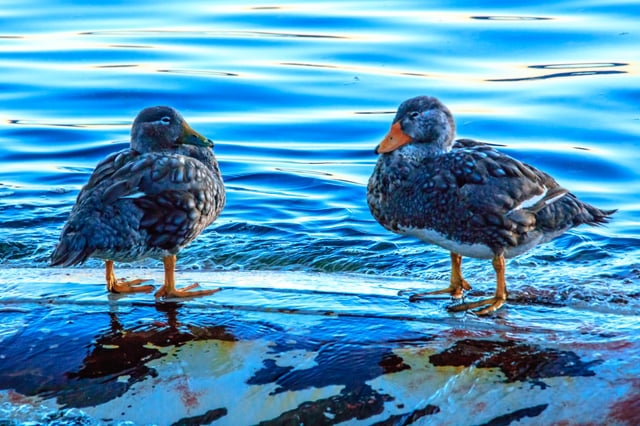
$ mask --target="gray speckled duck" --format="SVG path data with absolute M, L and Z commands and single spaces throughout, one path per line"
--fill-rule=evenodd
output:
M 505 260 L 523 253 L 562 234 L 569 229 L 582 224 L 597 225 L 606 223 L 615 210 L 603 211 L 579 200 L 567 190 L 563 188 L 548 174 L 499 152 L 486 144 L 466 139 L 454 141 L 455 125 L 451 112 L 434 97 L 420 96 L 406 101 L 400 105 L 390 131 L 376 149 L 376 153 L 381 154 L 368 184 L 367 202 L 375 219 L 388 230 L 443 247 L 451 252 L 452 267 L 449 288 L 413 295 L 412 300 L 427 295 L 450 293 L 454 297 L 460 297 L 471 287 L 461 274 L 461 256 L 491 260 L 497 275 L 496 296 L 485 300 L 450 306 L 449 310 L 462 311 L 487 306 L 474 313 L 485 314 L 496 310 L 506 302 Z
M 130 262 L 147 257 L 161 258 L 164 264 L 165 283 L 156 293 L 156 297 L 180 297 L 208 295 L 220 290 L 191 291 L 196 285 L 176 290 L 174 275 L 177 253 L 192 241 L 219 216 L 225 202 L 225 192 L 221 175 L 212 148 L 214 143 L 193 130 L 174 108 L 163 106 L 145 108 L 137 116 L 132 127 L 130 148 L 111 154 L 97 165 L 88 182 L 82 189 L 62 232 L 59 243 L 51 256 L 51 264 L 68 266 L 82 263 L 89 257 L 105 259 L 107 290 L 117 293 L 151 291 L 154 287 L 140 284 L 145 280 L 126 281 L 117 279 L 114 273 L 113 262 Z

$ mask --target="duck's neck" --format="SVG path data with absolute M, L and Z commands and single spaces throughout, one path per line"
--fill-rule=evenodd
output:
M 412 144 L 406 145 L 394 151 L 396 153 L 405 158 L 420 162 L 421 161 L 428 158 L 434 158 L 444 154 L 451 150 L 451 145 L 444 146 L 437 144 L 429 144 L 423 143 L 417 144 Z
M 212 149 L 208 148 L 199 147 L 191 145 L 180 145 L 174 152 L 178 154 L 190 157 L 198 160 L 210 169 L 217 170 L 218 168 L 216 159 Z

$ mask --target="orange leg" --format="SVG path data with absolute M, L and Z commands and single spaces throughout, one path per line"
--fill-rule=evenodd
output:
M 209 290 L 189 291 L 199 286 L 197 283 L 181 289 L 176 289 L 175 284 L 175 278 L 174 274 L 176 261 L 176 255 L 163 257 L 163 261 L 165 274 L 165 280 L 164 284 L 155 294 L 155 298 L 165 297 L 163 298 L 180 297 L 192 297 L 210 295 L 220 291 L 220 289 Z
M 471 286 L 462 276 L 461 268 L 462 256 L 451 251 L 451 269 L 450 286 L 444 289 L 421 293 L 414 294 L 410 297 L 410 301 L 415 301 L 425 296 L 443 294 L 449 294 L 455 298 L 463 298 L 463 290 L 470 290 Z
M 496 273 L 497 280 L 496 287 L 496 291 L 494 297 L 474 302 L 460 304 L 447 307 L 451 311 L 464 311 L 488 305 L 490 305 L 473 313 L 479 315 L 484 315 L 495 311 L 501 307 L 505 303 L 507 296 L 505 276 L 505 261 L 503 256 L 495 256 L 492 261 L 492 264 Z
M 117 279 L 114 272 L 114 262 L 108 259 L 105 264 L 107 287 L 107 291 L 114 293 L 148 292 L 154 289 L 154 287 L 150 285 L 139 285 L 147 280 L 139 279 L 130 281 L 126 281 L 123 279 Z

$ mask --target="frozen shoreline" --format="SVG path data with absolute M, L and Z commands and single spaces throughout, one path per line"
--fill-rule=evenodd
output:
M 609 328 L 598 320 L 615 314 L 592 312 L 571 320 L 572 307 L 513 304 L 491 318 L 447 314 L 444 298 L 411 305 L 397 290 L 412 286 L 441 284 L 366 276 L 293 272 L 182 272 L 177 275 L 182 282 L 202 282 L 204 287 L 222 285 L 223 291 L 206 298 L 155 303 L 151 294 L 109 297 L 100 282 L 100 269 L 18 269 L 0 271 L 0 278 L 13 277 L 0 301 L 4 319 L 0 341 L 0 421 L 83 421 L 87 424 L 185 424 L 192 423 L 239 424 L 280 424 L 291 421 L 308 424 L 396 424 L 410 420 L 440 424 L 481 424 L 497 419 L 547 424 L 553 422 L 623 424 L 633 417 L 640 373 L 634 360 L 640 353 L 637 328 Z M 161 270 L 148 270 L 150 278 L 161 279 Z M 142 269 L 125 269 L 126 274 L 138 274 Z

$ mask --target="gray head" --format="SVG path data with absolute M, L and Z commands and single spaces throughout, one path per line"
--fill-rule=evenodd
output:
M 157 106 L 143 109 L 136 118 L 133 123 L 131 133 L 131 148 L 141 153 L 164 151 L 173 151 L 185 145 L 192 145 L 198 147 L 205 147 L 209 148 L 213 146 L 212 141 L 196 132 L 188 125 L 179 112 L 172 108 L 167 106 Z
M 451 113 L 437 98 L 426 96 L 419 96 L 403 102 L 398 109 L 390 131 L 376 149 L 377 154 L 389 152 L 408 144 L 419 144 L 436 153 L 449 151 L 455 136 L 455 123 Z

